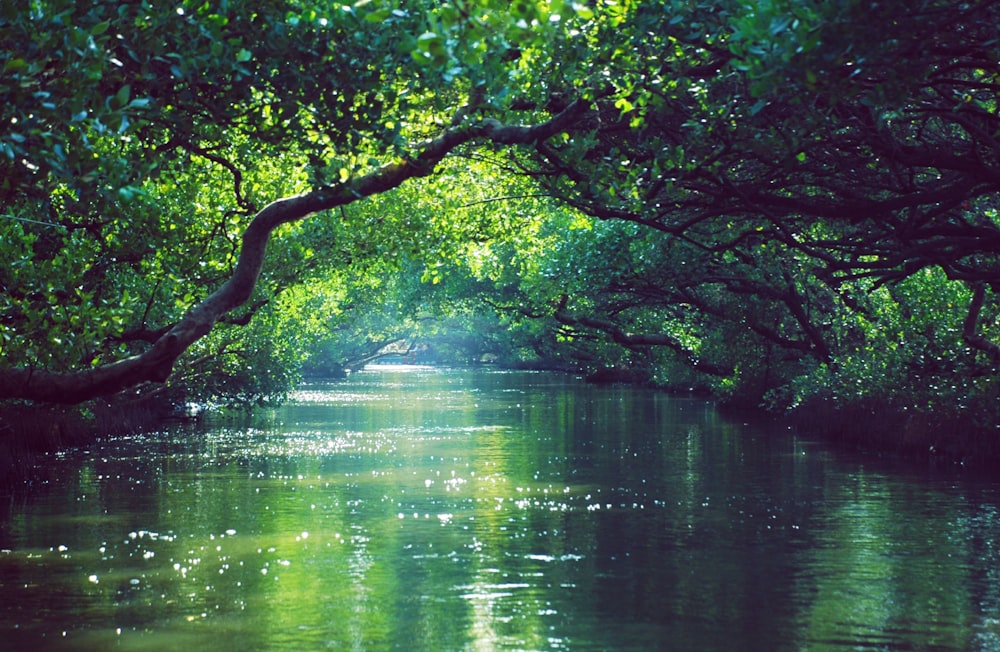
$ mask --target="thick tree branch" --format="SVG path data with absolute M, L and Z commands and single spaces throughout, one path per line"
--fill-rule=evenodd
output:
M 979 282 L 972 285 L 973 295 L 967 315 L 963 325 L 963 339 L 969 346 L 986 354 L 993 365 L 1000 365 L 1000 346 L 977 332 L 977 326 L 986 295 L 986 283 Z
M 654 346 L 664 346 L 678 353 L 687 365 L 699 372 L 716 376 L 730 376 L 733 372 L 732 367 L 714 364 L 700 358 L 686 347 L 675 337 L 666 333 L 646 333 L 638 334 L 626 333 L 616 324 L 610 321 L 588 316 L 574 315 L 566 311 L 566 299 L 565 295 L 553 315 L 557 322 L 569 326 L 580 326 L 606 333 L 614 342 L 630 348 Z

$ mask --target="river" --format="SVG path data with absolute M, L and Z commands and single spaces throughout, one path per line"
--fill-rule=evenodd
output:
M 135 436 L 103 439 L 85 449 L 66 451 L 47 459 L 49 479 L 0 507 L 0 647 L 11 650 L 633 650 L 1000 650 L 1000 483 L 955 471 L 899 467 L 834 452 L 800 434 L 725 420 L 707 401 L 634 388 L 589 386 L 565 376 L 541 373 L 375 367 L 336 384 L 304 385 L 290 404 L 246 422 L 218 420 Z

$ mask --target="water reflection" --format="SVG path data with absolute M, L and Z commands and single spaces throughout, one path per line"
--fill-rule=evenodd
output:
M 303 388 L 295 403 L 254 422 L 112 440 L 52 460 L 60 478 L 13 505 L 0 530 L 0 626 L 13 649 L 288 649 L 568 650 L 1000 649 L 1000 515 L 997 484 L 871 469 L 785 432 L 770 432 L 723 421 L 706 402 L 623 388 L 597 388 L 545 374 L 384 370 L 356 375 L 343 384 Z

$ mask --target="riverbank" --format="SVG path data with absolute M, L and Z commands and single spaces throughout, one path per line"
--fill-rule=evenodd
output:
M 88 444 L 101 435 L 121 435 L 145 431 L 170 421 L 174 414 L 172 405 L 156 401 L 120 402 L 95 401 L 79 406 L 65 406 L 14 404 L 0 405 L 0 490 L 33 479 L 43 467 L 43 457 L 56 451 Z
M 910 460 L 965 466 L 970 468 L 987 469 L 1000 468 L 1000 426 L 988 430 L 959 415 L 943 415 L 931 413 L 909 413 L 875 401 L 842 406 L 818 399 L 806 403 L 788 414 L 779 417 L 795 429 L 840 446 L 850 447 L 865 453 L 892 456 Z
M 840 448 L 872 456 L 892 457 L 909 462 L 959 466 L 980 469 L 1000 469 L 1000 424 L 985 426 L 976 422 L 987 420 L 984 415 L 970 410 L 920 411 L 901 409 L 885 401 L 876 399 L 860 400 L 846 403 L 816 397 L 784 412 L 764 407 L 763 388 L 752 397 L 745 395 L 720 397 L 707 386 L 658 384 L 652 381 L 649 374 L 627 368 L 623 369 L 604 369 L 584 377 L 585 382 L 596 384 L 617 384 L 647 387 L 673 395 L 689 395 L 714 400 L 721 414 L 740 420 L 750 420 L 761 423 L 777 423 Z

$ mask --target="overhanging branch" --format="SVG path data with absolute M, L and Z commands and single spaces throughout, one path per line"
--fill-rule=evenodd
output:
M 564 295 L 554 314 L 556 321 L 567 326 L 581 326 L 607 334 L 613 341 L 629 348 L 664 346 L 679 354 L 684 362 L 694 370 L 710 375 L 723 377 L 732 375 L 734 371 L 732 367 L 713 364 L 702 359 L 684 345 L 675 337 L 666 333 L 642 333 L 638 334 L 628 333 L 611 321 L 594 317 L 570 314 L 566 309 L 567 299 Z
M 979 282 L 972 285 L 973 293 L 968 312 L 963 324 L 963 340 L 971 347 L 986 354 L 993 365 L 1000 365 L 1000 345 L 977 333 L 977 326 L 986 296 L 986 283 Z

